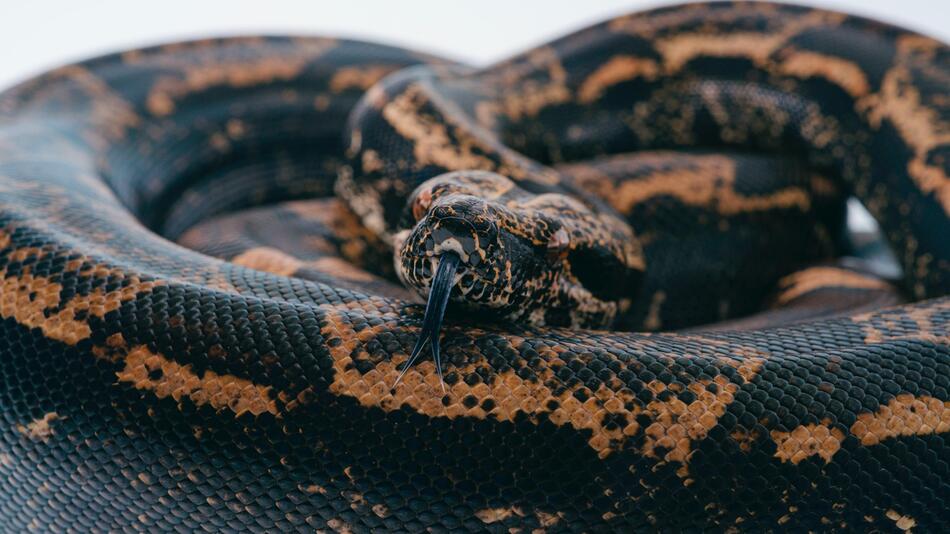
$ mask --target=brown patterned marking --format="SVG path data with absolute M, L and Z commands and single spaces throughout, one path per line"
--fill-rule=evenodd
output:
M 851 317 L 852 321 L 861 327 L 865 334 L 864 343 L 869 344 L 880 343 L 886 341 L 901 339 L 926 340 L 945 344 L 950 343 L 950 335 L 945 328 L 935 328 L 934 321 L 934 315 L 950 310 L 950 298 L 931 303 L 925 306 L 910 306 L 893 308 L 870 312 Z M 912 321 L 917 327 L 917 332 L 908 332 L 904 325 L 907 320 Z M 880 329 L 875 323 L 883 323 L 885 330 Z
M 738 444 L 741 451 L 745 453 L 751 452 L 753 444 L 761 437 L 756 430 L 750 431 L 741 428 L 737 428 L 730 433 L 730 437 Z
M 479 169 L 492 170 L 495 166 L 491 159 L 471 151 L 474 147 L 471 139 L 463 139 L 458 143 L 453 142 L 449 137 L 447 126 L 440 121 L 420 113 L 420 109 L 428 102 L 428 96 L 417 86 L 412 86 L 383 107 L 383 116 L 400 135 L 413 142 L 413 152 L 417 161 L 416 166 L 434 165 L 455 169 Z M 478 146 L 481 151 L 487 151 L 488 147 Z
M 567 425 L 577 430 L 586 430 L 592 432 L 587 444 L 602 457 L 610 455 L 629 437 L 641 430 L 635 419 L 641 410 L 633 393 L 625 389 L 615 392 L 603 384 L 594 392 L 579 384 L 556 394 L 552 388 L 561 382 L 555 378 L 555 368 L 548 367 L 540 371 L 537 381 L 524 380 L 513 371 L 498 373 L 490 384 L 482 383 L 471 386 L 462 381 L 447 386 L 446 398 L 448 402 L 444 403 L 438 374 L 432 361 L 425 360 L 414 365 L 394 391 L 390 390 L 407 355 L 402 353 L 392 360 L 378 362 L 372 370 L 363 375 L 351 365 L 353 360 L 368 357 L 363 346 L 382 332 L 394 329 L 397 315 L 389 316 L 387 322 L 355 332 L 347 318 L 337 311 L 329 311 L 321 333 L 325 340 L 340 340 L 330 351 L 334 361 L 334 379 L 329 389 L 333 393 L 355 398 L 364 406 L 381 408 L 387 412 L 406 406 L 430 417 L 467 417 L 512 422 L 521 413 L 535 421 L 540 414 L 547 414 L 549 421 L 558 426 Z M 461 401 L 470 396 L 480 400 L 493 399 L 496 404 L 487 412 L 480 403 L 468 408 Z M 611 413 L 628 422 L 625 427 L 607 427 Z M 456 369 L 463 376 L 474 373 L 476 365 L 471 364 Z M 573 394 L 582 389 L 589 397 L 583 403 Z M 699 402 L 707 401 L 706 396 L 698 393 Z M 552 409 L 548 404 L 556 400 L 556 407 Z M 724 386 L 722 390 L 730 391 L 733 386 Z
M 508 507 L 490 508 L 475 511 L 474 515 L 484 523 L 489 524 L 506 520 L 513 517 L 517 517 L 522 518 L 526 516 L 525 512 L 521 507 L 515 506 Z
M 517 153 L 475 135 L 465 127 L 455 127 L 447 117 L 434 117 L 430 114 L 422 113 L 421 109 L 431 100 L 424 88 L 414 83 L 382 108 L 382 116 L 402 136 L 413 144 L 414 166 L 420 168 L 431 165 L 451 170 L 483 170 L 494 171 L 516 180 L 529 178 L 537 182 L 555 184 L 559 181 L 558 174 L 546 169 L 529 172 L 527 160 Z M 498 154 L 501 162 L 496 162 L 485 154 Z M 449 128 L 453 128 L 451 137 Z
M 13 460 L 12 456 L 6 453 L 0 453 L 0 467 L 9 467 L 13 465 Z
M 216 150 L 222 152 L 227 152 L 231 146 L 230 141 L 222 134 L 216 131 L 209 139 L 209 144 Z
M 716 358 L 718 361 L 736 369 L 738 373 L 743 379 L 744 383 L 750 383 L 758 374 L 762 366 L 766 360 L 766 353 L 753 349 L 747 349 L 741 348 L 732 356 Z
M 246 134 L 246 126 L 244 122 L 238 119 L 231 119 L 226 122 L 226 126 L 225 130 L 229 136 L 233 139 L 238 139 L 242 137 Z
M 229 61 L 222 58 L 202 57 L 202 63 L 189 63 L 176 65 L 180 70 L 180 75 L 170 75 L 159 78 L 150 90 L 146 102 L 147 109 L 155 116 L 167 116 L 175 110 L 175 102 L 188 95 L 203 91 L 212 86 L 227 86 L 237 88 L 272 82 L 289 80 L 299 75 L 309 62 L 326 52 L 336 44 L 331 38 L 318 40 L 301 40 L 291 53 L 274 54 L 251 59 L 245 58 Z M 143 56 L 144 62 L 150 59 Z
M 687 385 L 687 389 L 693 393 L 696 399 L 687 404 L 675 396 L 667 401 L 654 400 L 647 404 L 644 412 L 653 416 L 654 422 L 645 429 L 645 440 L 642 451 L 647 457 L 660 458 L 659 448 L 666 450 L 662 457 L 666 462 L 675 461 L 686 466 L 692 453 L 692 443 L 704 439 L 717 424 L 720 417 L 724 414 L 739 387 L 724 376 L 720 375 L 711 380 L 705 379 Z M 658 381 L 653 381 L 648 384 L 655 396 L 673 387 Z M 709 391 L 708 385 L 716 385 L 716 393 Z M 680 476 L 689 472 L 684 470 Z
M 180 403 L 186 397 L 198 406 L 209 405 L 217 411 L 228 409 L 238 416 L 248 413 L 258 416 L 266 412 L 278 416 L 278 410 L 275 402 L 271 397 L 271 387 L 254 384 L 248 380 L 231 375 L 220 375 L 210 370 L 205 370 L 200 376 L 193 371 L 190 364 L 182 365 L 158 353 L 153 352 L 145 346 L 136 346 L 130 350 L 125 359 L 125 367 L 116 373 L 119 382 L 131 383 L 136 389 L 150 391 L 160 398 L 171 398 Z
M 296 271 L 304 265 L 302 261 L 279 250 L 271 247 L 262 246 L 249 249 L 231 259 L 231 263 L 257 270 L 271 273 L 282 276 L 292 276 Z
M 346 210 L 346 206 L 338 199 L 334 198 L 322 198 L 320 199 L 298 200 L 290 201 L 283 203 L 282 207 L 288 210 L 300 218 L 305 220 L 319 223 L 325 226 L 331 225 Z
M 83 67 L 76 65 L 71 65 L 57 69 L 46 76 L 50 78 L 67 80 L 77 85 L 88 98 L 89 109 L 85 114 L 89 119 L 91 129 L 84 132 L 86 139 L 92 141 L 99 149 L 106 145 L 105 141 L 118 141 L 124 138 L 128 130 L 139 125 L 142 119 L 135 111 L 132 105 L 121 96 L 113 91 L 105 82 Z M 46 99 L 62 98 L 61 84 L 49 83 L 34 95 L 34 101 L 41 102 Z M 100 135 L 105 139 L 100 139 Z
M 333 254 L 337 253 L 337 248 L 331 241 L 324 237 L 316 235 L 309 235 L 301 237 L 303 249 L 321 254 Z
M 329 87 L 332 92 L 337 93 L 354 88 L 362 90 L 367 90 L 386 75 L 394 71 L 394 67 L 390 65 L 368 65 L 364 66 L 339 68 L 329 81 Z
M 449 136 L 448 126 L 442 122 L 419 112 L 428 101 L 428 96 L 419 86 L 412 86 L 384 106 L 382 114 L 389 124 L 402 136 L 413 143 L 413 150 L 417 167 L 433 165 L 451 169 L 472 169 L 495 170 L 495 164 L 491 159 L 474 151 L 485 152 L 493 152 L 490 148 L 469 137 L 462 138 L 455 142 Z
M 108 337 L 104 346 L 97 345 L 92 347 L 92 351 L 96 358 L 113 363 L 117 363 L 122 360 L 127 352 L 127 345 L 125 340 L 121 333 L 115 333 Z
M 362 98 L 363 101 L 373 107 L 374 109 L 381 110 L 388 100 L 386 89 L 384 88 L 382 84 L 376 84 L 368 89 L 364 94 Z M 354 130 L 354 134 L 360 135 L 358 130 Z
M 808 268 L 794 273 L 781 279 L 779 283 L 782 291 L 777 298 L 777 304 L 785 304 L 811 292 L 826 288 L 838 288 L 842 287 L 859 289 L 888 290 L 892 288 L 887 282 L 875 277 L 861 274 L 851 270 L 834 267 L 821 266 Z
M 227 264 L 223 262 L 216 262 L 209 265 L 207 264 L 201 267 L 193 266 L 180 266 L 174 278 L 175 282 L 196 283 L 210 290 L 232 293 L 241 293 L 229 280 L 230 275 L 226 272 Z
M 902 531 L 909 532 L 916 524 L 916 520 L 910 516 L 902 514 L 892 509 L 887 509 L 885 516 L 895 522 L 895 526 Z
M 557 525 L 563 518 L 563 512 L 549 513 L 541 511 L 535 511 L 535 514 L 539 522 L 541 527 L 545 528 Z
M 324 495 L 328 494 L 328 490 L 322 486 L 315 484 L 305 485 L 298 485 L 298 489 L 306 493 L 310 494 L 314 494 L 318 493 Z
M 652 80 L 656 78 L 659 73 L 659 66 L 654 60 L 626 55 L 616 55 L 606 62 L 586 78 L 579 87 L 577 94 L 578 101 L 584 104 L 588 104 L 597 100 L 610 87 L 625 81 L 641 78 Z
M 344 521 L 343 519 L 338 518 L 334 518 L 327 521 L 327 526 L 331 528 L 335 532 L 339 534 L 352 534 L 353 532 L 352 526 Z
M 917 54 L 928 59 L 932 59 L 936 52 L 946 46 L 943 42 L 928 36 L 911 34 L 905 34 L 897 37 L 896 41 L 898 50 L 901 55 L 906 55 Z
M 777 70 L 783 74 L 803 78 L 820 77 L 840 87 L 853 97 L 858 98 L 865 96 L 870 92 L 870 85 L 864 72 L 859 65 L 851 61 L 837 57 L 810 51 L 791 50 L 777 64 Z
M 774 20 L 780 6 L 773 4 L 753 2 L 740 3 L 734 10 L 716 9 L 710 10 L 707 4 L 700 3 L 679 5 L 677 9 L 656 13 L 636 13 L 613 18 L 608 24 L 608 30 L 616 32 L 624 32 L 640 37 L 652 39 L 658 34 L 695 21 L 699 18 L 706 24 L 731 24 L 738 18 L 759 14 Z
M 767 59 L 776 48 L 785 42 L 785 37 L 780 34 L 765 34 L 752 32 L 736 33 L 717 35 L 702 33 L 677 35 L 673 37 L 660 39 L 656 44 L 657 49 L 663 57 L 667 72 L 676 72 L 692 59 L 699 57 L 739 57 L 751 59 L 758 64 L 764 64 Z
M 514 120 L 535 116 L 541 110 L 548 106 L 566 102 L 573 96 L 566 84 L 567 74 L 556 52 L 549 48 L 539 48 L 530 53 L 527 64 L 517 64 L 500 69 L 498 76 L 501 87 L 499 100 L 488 104 L 488 110 L 481 113 L 501 113 Z M 547 70 L 547 80 L 524 79 L 524 74 L 532 74 L 542 70 Z
M 771 97 L 763 94 L 764 99 L 752 98 L 747 105 L 732 107 L 726 105 L 731 99 L 721 86 L 708 84 L 700 89 L 699 94 L 705 107 L 720 128 L 719 137 L 724 141 L 731 143 L 746 143 L 761 135 L 772 137 L 778 136 L 788 124 L 790 119 L 789 111 L 779 106 L 772 105 Z M 820 115 L 820 107 L 810 103 L 806 107 L 806 114 L 801 128 L 811 141 L 816 136 L 816 132 L 823 132 L 820 127 L 825 123 L 815 121 L 824 117 Z M 688 107 L 680 112 L 680 118 L 675 120 L 678 140 L 692 137 L 691 127 L 695 118 L 695 111 Z M 637 126 L 638 130 L 652 127 L 652 118 L 648 108 L 637 109 L 640 122 Z M 751 94 L 760 93 L 760 89 L 754 85 L 750 87 Z M 830 142 L 834 137 L 828 136 L 825 142 Z M 654 105 L 663 105 L 662 101 L 657 101 Z
M 284 206 L 299 217 L 306 220 L 315 221 L 331 229 L 337 240 L 341 241 L 340 252 L 344 259 L 352 263 L 362 265 L 366 264 L 365 257 L 369 248 L 382 248 L 383 245 L 378 235 L 364 225 L 356 214 L 343 202 L 338 199 L 328 199 L 288 202 Z
M 940 159 L 936 158 L 934 163 L 927 163 L 928 152 L 942 145 L 950 144 L 950 124 L 943 121 L 937 109 L 933 109 L 922 102 L 920 93 L 910 80 L 911 74 L 905 66 L 893 67 L 885 76 L 880 91 L 859 101 L 858 106 L 867 112 L 868 117 L 874 127 L 880 127 L 882 121 L 886 119 L 896 128 L 900 136 L 915 154 L 908 164 L 907 171 L 920 190 L 926 194 L 931 193 L 942 206 L 946 214 L 950 216 L 950 180 Z
M 292 276 L 303 268 L 309 268 L 342 279 L 353 281 L 364 282 L 377 280 L 374 276 L 342 259 L 334 257 L 325 257 L 310 261 L 303 261 L 281 251 L 270 247 L 263 246 L 249 249 L 231 259 L 232 263 L 246 267 L 282 276 Z
M 902 436 L 941 434 L 950 431 L 950 401 L 943 401 L 927 395 L 916 397 L 910 394 L 901 394 L 879 408 L 878 412 L 858 414 L 856 422 L 851 426 L 850 432 L 866 446 L 875 445 L 887 439 Z
M 667 72 L 677 72 L 691 60 L 700 57 L 727 57 L 746 58 L 761 66 L 766 65 L 771 55 L 788 42 L 789 38 L 802 31 L 819 26 L 838 24 L 846 18 L 844 14 L 819 11 L 813 11 L 799 17 L 790 19 L 782 28 L 769 33 L 743 32 L 712 34 L 704 32 L 675 34 L 671 37 L 659 38 L 656 42 L 656 48 L 663 58 L 664 65 Z
M 355 267 L 350 263 L 342 259 L 335 257 L 324 257 L 315 260 L 306 262 L 305 266 L 332 276 L 351 281 L 368 282 L 376 280 L 374 276 L 363 270 Z
M 231 149 L 233 140 L 238 140 L 246 134 L 246 126 L 243 121 L 236 119 L 231 119 L 226 123 L 224 131 L 215 132 L 210 137 L 209 142 L 213 148 L 221 152 L 225 152 Z
M 326 95 L 321 94 L 314 97 L 313 105 L 316 110 L 322 112 L 326 111 L 330 107 L 331 103 L 330 97 Z
M 34 420 L 26 425 L 17 425 L 17 430 L 25 436 L 33 440 L 47 442 L 53 436 L 54 432 L 52 424 L 61 417 L 55 412 L 48 412 L 43 417 Z
M 368 172 L 375 172 L 384 169 L 384 163 L 375 150 L 368 149 L 363 152 L 361 158 L 363 171 Z
M 38 260 L 42 258 L 46 255 L 47 251 L 38 247 L 20 247 L 11 251 L 7 256 L 9 262 L 21 262 L 32 258 Z
M 835 427 L 830 426 L 830 422 L 824 422 L 820 424 L 810 424 L 798 426 L 789 432 L 774 430 L 770 433 L 777 446 L 775 457 L 779 458 L 783 463 L 790 462 L 796 465 L 807 457 L 818 455 L 828 463 L 840 448 L 845 436 L 843 431 Z
M 837 183 L 821 175 L 814 174 L 810 176 L 809 183 L 811 191 L 820 196 L 829 197 L 836 196 L 841 194 L 841 190 Z
M 827 148 L 836 140 L 841 139 L 842 129 L 840 122 L 834 116 L 826 115 L 823 113 L 820 107 L 813 103 L 808 103 L 805 108 L 805 115 L 801 122 L 799 129 L 800 133 L 814 145 L 819 148 Z M 787 120 L 787 114 L 784 119 Z
M 647 330 L 655 331 L 660 329 L 662 325 L 662 318 L 661 316 L 662 306 L 666 299 L 666 292 L 659 290 L 652 295 L 647 315 L 643 323 L 643 327 Z
M 344 241 L 339 250 L 343 258 L 355 264 L 361 265 L 366 264 L 365 257 L 370 248 L 383 248 L 380 236 L 361 223 L 360 218 L 341 201 L 335 201 L 331 208 L 329 225 L 336 236 Z
M 350 508 L 355 511 L 360 511 L 366 503 L 365 496 L 361 493 L 353 491 L 345 491 L 341 494 L 350 501 Z
M 624 181 L 618 185 L 602 184 L 598 187 L 611 189 L 605 197 L 611 205 L 621 213 L 628 213 L 636 206 L 659 196 L 670 196 L 685 204 L 695 206 L 714 206 L 719 213 L 726 215 L 786 208 L 797 208 L 804 211 L 810 207 L 810 199 L 804 190 L 796 187 L 786 187 L 766 195 L 756 196 L 746 196 L 736 192 L 734 185 L 736 176 L 735 162 L 729 158 L 721 156 L 696 156 L 694 166 L 670 171 L 656 172 L 643 179 Z
M 40 328 L 46 337 L 72 345 L 91 336 L 91 328 L 86 320 L 76 318 L 84 314 L 102 318 L 108 313 L 116 310 L 124 303 L 132 300 L 142 293 L 149 292 L 155 287 L 161 285 L 161 281 L 144 282 L 134 275 L 128 278 L 129 283 L 124 287 L 108 292 L 99 287 L 86 295 L 76 295 L 65 303 L 61 302 L 62 285 L 48 278 L 26 274 L 6 276 L 6 269 L 0 271 L 0 315 L 5 319 L 13 318 L 17 323 L 30 328 Z M 119 271 L 103 268 L 77 273 L 81 276 L 105 277 L 110 275 L 120 275 Z M 49 311 L 58 307 L 57 311 Z

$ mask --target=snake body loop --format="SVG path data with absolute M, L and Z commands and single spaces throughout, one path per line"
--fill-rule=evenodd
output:
M 386 46 L 337 39 L 256 37 L 195 41 L 129 51 L 56 69 L 0 94 L 0 531 L 188 530 L 451 531 L 858 530 L 937 532 L 950 525 L 950 216 L 950 47 L 906 30 L 845 14 L 767 3 L 718 3 L 675 6 L 619 17 L 481 70 Z M 884 243 L 845 234 L 842 207 L 848 194 L 858 197 L 877 220 L 902 272 L 889 280 L 865 258 Z M 450 299 L 442 327 L 420 305 L 434 278 L 442 280 L 434 300 Z M 437 346 L 441 365 L 414 349 L 421 335 Z

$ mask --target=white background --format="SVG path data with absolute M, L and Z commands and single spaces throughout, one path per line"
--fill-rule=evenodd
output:
M 654 0 L 255 0 L 0 0 L 0 89 L 53 66 L 125 48 L 189 38 L 254 33 L 316 34 L 371 39 L 415 48 L 475 63 L 489 62 L 610 16 L 670 3 Z M 950 0 L 812 0 L 812 4 L 869 16 L 899 24 L 950 41 Z

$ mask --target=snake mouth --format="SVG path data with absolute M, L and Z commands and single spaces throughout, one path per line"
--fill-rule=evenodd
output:
M 424 316 L 422 329 L 414 347 L 402 370 L 393 385 L 394 389 L 415 361 L 421 354 L 427 342 L 430 343 L 433 356 L 443 392 L 445 391 L 440 355 L 439 336 L 442 323 L 450 296 L 455 283 L 456 274 L 461 260 L 458 254 L 451 252 L 446 252 L 439 257 L 439 264 L 431 283 Z

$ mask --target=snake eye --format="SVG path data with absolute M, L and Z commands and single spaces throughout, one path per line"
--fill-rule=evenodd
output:
M 424 189 L 414 198 L 412 205 L 412 214 L 416 221 L 421 220 L 427 213 L 432 203 L 432 193 L 430 189 Z
M 564 228 L 560 228 L 553 234 L 547 244 L 547 248 L 546 255 L 547 259 L 550 263 L 554 263 L 564 259 L 567 255 L 568 248 L 570 243 L 570 237 Z

